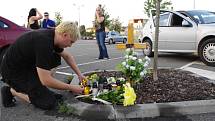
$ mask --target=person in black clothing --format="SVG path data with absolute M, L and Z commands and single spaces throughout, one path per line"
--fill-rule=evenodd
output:
M 105 43 L 105 34 L 106 36 L 105 29 L 105 25 L 104 20 L 105 20 L 102 8 L 101 9 L 101 5 L 99 5 L 99 7 L 97 7 L 95 15 L 96 14 L 95 26 L 96 30 L 96 36 L 97 42 L 99 49 L 99 55 L 98 59 L 102 59 L 106 58 L 109 59 L 108 52 L 107 54 L 107 49 Z
M 41 28 L 40 27 L 39 22 L 38 24 L 38 20 L 42 19 L 43 17 L 41 13 L 35 8 L 32 8 L 29 12 L 28 19 L 28 23 L 27 28 L 34 29 L 32 30 L 37 29 Z
M 66 90 L 71 91 L 75 93 L 82 93 L 83 89 L 79 85 L 75 85 L 67 84 L 56 79 L 51 76 L 51 69 L 61 64 L 61 57 L 65 60 L 67 64 L 71 67 L 78 76 L 79 80 L 87 79 L 82 75 L 72 55 L 65 51 L 64 48 L 69 47 L 74 43 L 80 38 L 80 34 L 78 28 L 74 22 L 63 22 L 58 26 L 54 29 L 46 30 L 39 30 L 33 31 L 26 33 L 18 38 L 16 42 L 9 47 L 5 53 L 2 60 L 1 67 L 2 80 L 10 86 L 3 86 L 1 90 L 2 98 L 2 102 L 4 107 L 11 107 L 15 105 L 14 100 L 14 95 L 42 109 L 52 109 L 57 106 L 58 98 L 61 98 L 61 95 L 55 93 L 49 90 L 47 87 L 62 90 Z

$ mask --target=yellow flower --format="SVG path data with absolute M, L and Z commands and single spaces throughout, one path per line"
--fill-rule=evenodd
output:
M 136 95 L 133 88 L 131 87 L 130 83 L 127 83 L 123 86 L 125 87 L 124 90 L 125 88 L 124 96 L 124 100 L 123 105 L 125 106 L 134 105 L 136 99 Z

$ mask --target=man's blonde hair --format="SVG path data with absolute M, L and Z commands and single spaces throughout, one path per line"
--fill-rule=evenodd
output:
M 57 26 L 55 30 L 57 31 L 55 32 L 62 33 L 67 33 L 68 32 L 69 33 L 71 38 L 74 39 L 75 42 L 76 40 L 80 39 L 81 35 L 80 36 L 80 32 L 78 28 L 76 23 L 75 22 L 65 21 L 67 22 L 63 22 Z

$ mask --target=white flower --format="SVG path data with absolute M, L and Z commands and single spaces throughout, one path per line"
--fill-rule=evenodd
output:
M 131 67 L 128 65 L 124 66 L 128 69 Z
M 142 64 L 143 63 L 142 59 L 138 59 L 138 62 Z
M 132 59 L 134 57 L 130 55 L 129 58 L 130 59 Z
M 130 59 L 126 59 L 126 62 L 130 61 L 128 60 Z
M 145 59 L 146 61 L 150 61 L 150 58 L 147 56 L 145 56 Z
M 144 75 L 145 75 L 143 71 L 140 73 L 141 78 L 142 77 L 144 77 Z
M 147 60 L 144 65 L 145 68 L 149 66 L 149 62 Z
M 130 66 L 131 71 L 132 70 L 133 70 L 137 69 L 133 66 Z
M 113 77 L 109 77 L 108 80 L 109 78 L 108 82 L 116 82 L 115 78 Z
M 137 56 L 137 52 L 133 52 L 133 55 Z
M 147 70 L 145 69 L 143 70 L 144 74 L 147 74 Z
M 130 57 L 127 55 L 125 55 L 124 58 L 127 59 Z
M 125 81 L 125 78 L 121 77 L 122 78 L 118 78 L 118 80 L 123 81 Z
M 122 62 L 122 65 L 125 66 L 126 66 L 126 62 Z
M 126 49 L 126 53 L 129 53 L 131 50 L 132 49 L 128 48 Z
M 136 60 L 138 58 L 136 57 L 132 57 L 132 60 Z

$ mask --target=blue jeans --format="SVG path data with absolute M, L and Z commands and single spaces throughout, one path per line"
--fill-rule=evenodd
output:
M 96 36 L 97 42 L 99 49 L 99 59 L 108 58 L 109 58 L 107 51 L 107 49 L 105 43 L 105 32 L 103 31 L 98 31 L 100 32 L 96 32 Z

